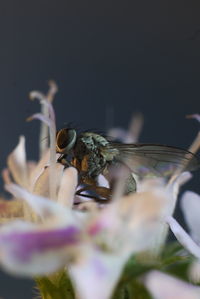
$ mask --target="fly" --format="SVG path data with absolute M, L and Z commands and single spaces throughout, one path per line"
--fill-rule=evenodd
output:
M 62 154 L 57 161 L 66 166 L 73 166 L 78 170 L 80 178 L 80 184 L 85 186 L 78 190 L 76 194 L 93 198 L 97 201 L 101 202 L 106 200 L 109 201 L 111 197 L 113 187 L 116 181 L 116 174 L 122 165 L 130 172 L 125 183 L 125 194 L 136 191 L 136 183 L 133 174 L 140 178 L 162 177 L 168 179 L 177 171 L 192 171 L 200 167 L 200 160 L 193 154 L 186 150 L 170 146 L 157 144 L 124 144 L 111 142 L 101 135 L 93 132 L 83 132 L 78 135 L 75 129 L 69 128 L 63 128 L 57 132 L 56 141 L 56 152 Z M 97 179 L 100 174 L 104 175 L 109 182 L 111 188 L 107 188 L 98 186 Z M 99 196 L 88 196 L 82 192 L 92 190 Z

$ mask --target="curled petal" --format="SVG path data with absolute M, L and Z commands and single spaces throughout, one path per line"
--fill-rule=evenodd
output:
M 56 190 L 54 182 L 54 174 L 56 162 L 56 145 L 55 141 L 56 137 L 56 133 L 55 116 L 52 104 L 45 98 L 39 101 L 43 104 L 48 107 L 48 111 L 47 115 L 40 113 L 34 115 L 30 118 L 28 119 L 30 120 L 35 118 L 40 120 L 44 123 L 49 127 L 50 137 L 50 172 L 49 179 L 50 193 L 50 197 L 51 199 L 55 199 L 56 197 Z M 40 150 L 43 152 L 43 149 Z
M 3 228 L 0 232 L 0 262 L 7 270 L 18 275 L 44 275 L 55 271 L 61 267 L 64 267 L 66 263 L 73 255 L 73 249 L 75 245 L 79 243 L 80 236 L 80 232 L 78 228 L 74 226 L 70 226 L 61 228 L 48 229 L 42 230 L 42 228 L 38 229 L 37 226 L 29 223 L 21 222 L 22 223 L 14 222 L 12 224 L 5 226 L 5 231 Z
M 180 280 L 172 276 L 163 273 L 158 271 L 150 271 L 145 277 L 144 281 L 146 286 L 152 295 L 154 299 L 173 299 L 177 298 L 186 299 L 196 299 L 200 298 L 200 287 L 193 286 L 193 285 Z
M 43 122 L 48 126 L 51 126 L 51 122 L 49 118 L 48 117 L 43 115 L 44 114 L 38 113 L 37 113 L 33 115 L 26 120 L 30 121 L 34 119 L 37 119 Z
M 200 244 L 200 233 L 199 229 L 200 225 L 200 220 L 199 216 L 200 210 L 200 196 L 194 192 L 188 191 L 184 193 L 181 199 L 181 206 L 184 216 L 184 217 L 189 228 L 192 236 L 195 241 L 199 244 Z
M 38 99 L 41 101 L 45 98 L 45 95 L 42 93 L 38 91 L 33 91 L 29 93 L 29 96 L 31 100 Z
M 173 217 L 169 216 L 171 217 L 167 217 L 166 222 L 169 224 L 170 228 L 176 237 L 177 239 L 185 248 L 187 250 L 193 255 L 197 258 L 200 259 L 200 248 L 191 238 L 186 232 Z
M 48 92 L 46 96 L 43 94 L 37 91 L 34 91 L 30 93 L 30 97 L 32 100 L 36 98 L 37 99 L 40 101 L 41 105 L 41 113 L 45 118 L 49 118 L 49 121 L 50 119 L 54 125 L 55 121 L 55 116 L 53 108 L 51 104 L 58 89 L 56 83 L 52 80 L 48 82 L 50 87 Z M 46 123 L 46 126 L 43 120 L 41 124 L 40 137 L 40 154 L 41 158 L 42 156 L 46 151 L 48 147 L 48 126 L 51 125 Z
M 53 80 L 49 80 L 48 85 L 49 83 L 49 88 L 50 86 L 46 99 L 47 97 L 47 100 L 51 103 L 53 100 L 55 95 L 58 91 L 58 87 L 55 81 Z

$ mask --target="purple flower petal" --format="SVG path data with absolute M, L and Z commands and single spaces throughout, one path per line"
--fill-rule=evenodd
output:
M 31 259 L 32 255 L 36 253 L 44 253 L 45 251 L 58 249 L 64 246 L 68 246 L 78 244 L 80 237 L 80 230 L 73 226 L 68 226 L 70 227 L 46 231 L 35 231 L 15 232 L 3 233 L 0 237 L 0 249 L 4 248 L 8 248 L 7 254 L 14 256 L 14 258 L 19 260 L 21 262 L 26 262 Z

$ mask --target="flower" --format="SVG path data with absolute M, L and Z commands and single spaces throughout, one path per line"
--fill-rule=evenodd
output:
M 179 297 L 183 299 L 196 299 L 200 298 L 200 287 L 195 286 L 189 283 L 183 281 L 174 277 L 163 273 L 158 271 L 150 271 L 146 276 L 144 280 L 145 280 L 145 284 L 152 295 L 154 299 L 175 299 Z
M 188 173 L 175 172 L 167 185 L 162 179 L 147 179 L 139 182 L 138 192 L 124 196 L 119 183 L 114 193 L 112 201 L 108 204 L 100 205 L 91 200 L 82 203 L 83 199 L 79 200 L 80 204 L 76 206 L 78 178 L 77 170 L 72 167 L 65 168 L 57 161 L 55 141 L 56 132 L 55 117 L 52 105 L 52 99 L 57 89 L 55 83 L 50 82 L 50 90 L 46 96 L 38 92 L 31 92 L 31 98 L 38 98 L 42 106 L 42 112 L 33 115 L 29 120 L 38 119 L 42 121 L 40 140 L 44 138 L 44 133 L 49 127 L 50 145 L 40 146 L 41 157 L 38 163 L 26 161 L 25 138 L 21 136 L 16 149 L 8 156 L 8 168 L 3 171 L 6 190 L 11 193 L 13 197 L 9 202 L 2 199 L 0 203 L 2 222 L 0 229 L 0 264 L 8 271 L 17 275 L 40 277 L 40 283 L 44 275 L 55 283 L 55 277 L 53 273 L 60 271 L 69 275 L 74 287 L 76 295 L 81 299 L 107 299 L 111 297 L 114 290 L 121 278 L 124 268 L 128 261 L 134 258 L 135 265 L 142 259 L 141 268 L 146 267 L 156 269 L 161 258 L 169 226 L 183 246 L 196 258 L 200 258 L 200 249 L 192 232 L 193 239 L 189 236 L 172 216 L 175 208 L 180 187 L 192 176 Z M 150 272 L 145 277 L 144 282 L 153 294 L 151 281 L 155 275 L 160 275 L 159 272 Z M 187 208 L 187 213 L 198 207 L 193 201 L 191 206 Z M 189 223 L 198 217 L 185 216 Z M 101 176 L 99 181 L 108 184 L 105 178 Z

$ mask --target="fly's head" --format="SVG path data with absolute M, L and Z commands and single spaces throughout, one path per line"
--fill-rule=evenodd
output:
M 59 159 L 59 162 L 61 162 L 63 158 L 65 158 L 72 153 L 73 150 L 77 139 L 77 135 L 76 130 L 75 130 L 71 128 L 64 128 L 60 130 L 59 130 L 56 135 L 56 152 L 62 155 L 61 156 Z

